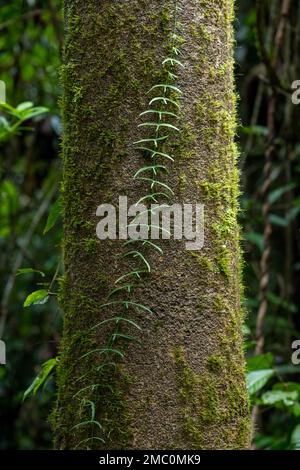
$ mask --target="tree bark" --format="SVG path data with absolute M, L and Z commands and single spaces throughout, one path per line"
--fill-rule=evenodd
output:
M 122 252 L 121 241 L 101 241 L 96 238 L 96 208 L 102 203 L 118 204 L 118 195 L 127 195 L 132 204 L 143 195 L 143 184 L 132 181 L 132 176 L 141 165 L 142 158 L 132 143 L 140 138 L 139 114 L 147 108 L 149 88 L 159 82 L 162 59 L 168 55 L 175 2 L 167 0 L 101 0 L 65 0 L 65 49 L 62 73 L 63 92 L 62 105 L 64 126 L 63 153 L 64 260 L 65 276 L 61 292 L 61 301 L 65 318 L 58 373 L 58 401 L 52 416 L 56 447 L 62 449 L 86 448 L 125 449 L 240 449 L 249 447 L 250 427 L 248 400 L 246 389 L 242 340 L 243 312 L 241 306 L 241 265 L 239 244 L 237 151 L 234 143 L 235 125 L 235 96 L 233 74 L 233 0 L 180 0 L 179 27 L 182 68 L 176 84 L 182 90 L 180 126 L 181 132 L 173 143 L 174 161 L 167 179 L 174 192 L 174 203 L 205 203 L 205 243 L 202 251 L 186 251 L 184 241 L 163 241 L 164 256 L 149 251 L 153 272 L 141 281 L 135 297 L 154 312 L 152 316 L 140 311 L 130 311 L 130 318 L 141 326 L 140 343 L 124 345 L 125 355 L 118 365 L 117 372 L 105 377 L 93 373 L 94 367 L 101 363 L 101 355 L 93 354 L 81 359 L 91 348 L 104 347 L 109 328 L 108 323 L 91 331 L 93 326 L 114 313 L 100 308 L 116 278 L 128 271 L 129 261 L 116 256 Z M 105 441 L 89 440 L 89 426 L 75 426 L 86 419 L 76 394 L 79 390 L 101 380 L 102 386 L 97 391 L 96 417 L 103 428 L 95 431 Z M 87 389 L 85 398 L 89 401 L 91 389 Z M 79 378 L 90 371 L 88 378 Z

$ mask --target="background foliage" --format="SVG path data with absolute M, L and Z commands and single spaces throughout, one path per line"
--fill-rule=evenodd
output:
M 57 195 L 60 177 L 59 138 L 61 131 L 58 103 L 60 93 L 58 76 L 63 33 L 60 1 L 17 0 L 13 2 L 0 2 L 0 77 L 7 85 L 7 101 L 14 109 L 2 108 L 0 126 L 0 306 L 0 336 L 7 344 L 7 366 L 0 366 L 0 416 L 1 422 L 0 449 L 43 449 L 51 447 L 51 436 L 47 418 L 54 392 L 53 380 L 50 375 L 59 339 L 61 316 L 55 297 L 61 275 L 60 258 L 61 222 L 52 226 L 58 212 Z M 291 3 L 279 51 L 274 46 L 283 1 L 275 0 L 261 0 L 259 9 L 253 2 L 238 0 L 237 6 L 236 39 L 236 77 L 240 96 L 239 109 L 240 117 L 239 136 L 242 174 L 241 221 L 244 231 L 247 326 L 245 330 L 249 391 L 252 398 L 256 432 L 253 446 L 264 449 L 300 449 L 300 368 L 291 364 L 292 340 L 300 338 L 299 306 L 299 228 L 300 198 L 298 186 L 300 167 L 299 107 L 291 104 L 290 90 L 292 81 L 299 79 L 300 1 Z M 267 269 L 269 277 L 268 290 L 262 290 L 262 264 L 266 250 L 266 227 L 271 223 L 272 234 L 267 241 L 271 250 Z M 24 391 L 30 386 L 41 369 L 47 379 L 43 390 L 23 401 Z M 258 352 L 256 342 L 258 330 L 257 314 L 264 301 L 267 308 L 263 321 L 264 348 Z M 271 61 L 276 54 L 275 77 L 269 72 L 257 29 L 257 18 L 263 26 L 263 44 Z M 272 90 L 276 90 L 275 134 L 270 140 L 270 105 Z M 271 172 L 265 173 L 266 154 L 272 143 Z M 28 299 L 28 294 L 37 290 L 47 292 Z M 267 217 L 262 214 L 267 203 Z M 23 307 L 25 299 L 31 307 Z M 48 108 L 48 112 L 33 105 Z
M 35 305 L 30 308 L 24 308 L 23 303 L 29 293 L 44 287 L 36 285 L 51 280 L 56 269 L 60 253 L 60 226 L 43 236 L 48 212 L 56 196 L 60 172 L 58 155 L 59 151 L 60 120 L 57 103 L 59 94 L 58 75 L 59 71 L 62 30 L 60 15 L 61 5 L 59 1 L 16 1 L 12 2 L 2 1 L 0 11 L 0 77 L 7 85 L 7 103 L 15 107 L 20 103 L 30 101 L 48 108 L 49 112 L 28 120 L 23 125 L 33 129 L 0 142 L 0 257 L 1 301 L 0 337 L 5 340 L 7 347 L 7 366 L 0 366 L 0 414 L 1 426 L 0 449 L 36 449 L 49 447 L 51 437 L 47 420 L 52 383 L 47 384 L 46 393 L 37 395 L 37 399 L 22 400 L 24 390 L 30 385 L 45 360 L 55 356 L 59 336 L 61 315 L 54 299 L 43 305 Z M 45 271 L 45 277 L 33 272 L 16 276 L 17 269 L 29 267 Z M 18 120 L 3 109 L 2 114 L 11 125 Z

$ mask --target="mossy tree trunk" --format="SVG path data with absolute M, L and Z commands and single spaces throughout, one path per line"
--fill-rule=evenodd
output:
M 122 250 L 120 241 L 101 241 L 96 238 L 96 207 L 102 203 L 118 204 L 118 195 L 127 195 L 133 203 L 143 194 L 141 184 L 133 183 L 132 176 L 141 164 L 141 155 L 134 150 L 133 142 L 139 139 L 138 116 L 146 108 L 149 97 L 146 93 L 160 78 L 161 62 L 167 53 L 174 7 L 174 0 L 101 0 L 65 0 L 66 43 L 62 70 L 64 135 L 63 146 L 63 201 L 65 216 L 64 247 L 65 276 L 61 297 L 65 320 L 58 373 L 58 401 L 52 417 L 57 449 L 88 448 L 209 449 L 239 449 L 248 447 L 250 431 L 248 401 L 245 385 L 242 334 L 243 313 L 241 307 L 239 228 L 237 223 L 238 189 L 237 151 L 234 143 L 235 123 L 235 98 L 233 78 L 233 0 L 180 0 L 181 61 L 185 63 L 176 84 L 182 89 L 180 134 L 173 146 L 175 161 L 170 167 L 168 181 L 175 193 L 173 202 L 205 204 L 205 245 L 200 252 L 186 251 L 184 242 L 163 241 L 165 255 L 149 254 L 154 267 L 151 275 L 141 281 L 136 298 L 155 312 L 154 316 L 131 311 L 131 318 L 141 326 L 141 345 L 133 343 L 126 347 L 125 356 L 112 376 L 93 372 L 95 365 L 101 364 L 101 355 L 91 354 L 85 359 L 80 358 L 92 348 L 105 347 L 108 325 L 91 331 L 90 327 L 113 314 L 99 308 L 116 278 L 128 270 L 128 262 L 117 256 Z M 88 440 L 92 432 L 90 426 L 75 426 L 86 419 L 76 393 L 84 387 L 99 382 L 96 418 L 103 427 L 100 433 L 105 442 Z M 91 388 L 81 393 L 89 401 Z M 89 371 L 88 378 L 78 379 Z

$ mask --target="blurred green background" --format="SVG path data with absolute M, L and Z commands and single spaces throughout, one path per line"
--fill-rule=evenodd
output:
M 0 367 L 0 449 L 51 449 L 51 435 L 48 417 L 55 395 L 54 379 L 50 377 L 41 391 L 23 401 L 23 395 L 41 369 L 41 365 L 56 354 L 61 328 L 62 313 L 59 309 L 56 298 L 61 272 L 60 259 L 61 220 L 44 234 L 45 222 L 55 218 L 60 177 L 60 142 L 61 126 L 59 106 L 59 72 L 63 42 L 62 1 L 16 0 L 12 2 L 0 2 L 0 79 L 6 83 L 7 102 L 16 111 L 2 108 L 0 124 L 0 279 L 0 336 L 7 344 L 7 365 Z M 240 96 L 238 137 L 241 153 L 240 161 L 242 190 L 240 215 L 244 241 L 247 324 L 245 331 L 245 351 L 248 362 L 248 384 L 252 402 L 256 410 L 256 428 L 254 447 L 264 449 L 300 449 L 300 369 L 291 363 L 292 341 L 300 337 L 299 305 L 300 257 L 299 223 L 300 203 L 299 185 L 300 163 L 300 132 L 299 107 L 292 105 L 289 91 L 279 90 L 276 113 L 276 138 L 269 193 L 270 219 L 273 231 L 271 238 L 270 284 L 267 296 L 268 306 L 264 323 L 265 343 L 263 354 L 254 355 L 260 291 L 260 262 L 264 250 L 261 188 L 263 184 L 264 155 L 268 144 L 267 110 L 270 91 L 265 65 L 259 50 L 256 22 L 257 12 L 253 1 L 240 0 L 235 3 L 237 8 L 236 33 L 236 80 Z M 291 8 L 277 71 L 286 89 L 290 89 L 292 81 L 299 79 L 300 3 L 295 1 Z M 282 2 L 266 0 L 261 11 L 266 48 L 272 54 L 275 29 Z M 47 302 L 24 308 L 23 303 L 30 292 L 49 287 L 52 294 Z M 48 112 L 35 108 L 29 103 L 48 108 Z M 33 269 L 19 273 L 24 267 Z M 43 276 L 33 270 L 43 271 Z

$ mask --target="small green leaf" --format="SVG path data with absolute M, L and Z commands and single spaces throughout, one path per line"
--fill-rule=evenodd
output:
M 46 303 L 49 297 L 48 292 L 47 290 L 43 289 L 41 289 L 33 292 L 27 296 L 26 300 L 25 300 L 23 305 L 24 307 L 28 307 L 32 305 L 33 304 L 42 304 Z
M 54 203 L 52 206 L 48 216 L 45 228 L 43 233 L 45 234 L 52 229 L 61 213 L 61 205 L 60 198 L 58 198 Z
M 161 170 L 167 172 L 168 172 L 168 169 L 163 165 L 151 165 L 153 166 L 143 167 L 141 168 L 135 173 L 134 178 L 135 178 L 141 173 L 151 170 L 155 176 L 157 174 L 157 170 Z
M 95 425 L 100 429 L 102 429 L 102 427 L 98 421 L 94 420 L 89 420 L 78 423 L 71 428 L 71 431 L 79 427 L 90 425 Z
M 289 223 L 289 221 L 283 217 L 281 217 L 275 214 L 270 214 L 269 216 L 269 220 L 271 224 L 277 226 L 285 228 L 288 227 Z
M 165 141 L 169 136 L 167 135 L 164 136 L 152 138 L 142 139 L 138 141 L 132 143 L 135 145 L 142 143 L 147 143 L 152 142 L 157 148 L 157 142 Z
M 263 251 L 264 246 L 264 242 L 263 235 L 259 233 L 255 232 L 249 232 L 245 234 L 244 238 L 251 243 L 252 243 L 258 247 L 261 252 Z
M 176 65 L 180 66 L 184 68 L 184 65 L 178 60 L 171 57 L 169 57 L 165 59 L 162 63 L 162 65 L 164 65 L 168 63 L 171 63 L 172 67 L 174 65 Z
M 174 195 L 174 191 L 165 183 L 162 182 L 158 180 L 155 180 L 151 178 L 141 177 L 136 178 L 138 179 L 150 182 L 151 184 L 151 188 L 152 190 L 155 186 L 156 185 L 161 186 L 169 191 L 170 191 L 171 194 Z
M 32 102 L 28 101 L 26 102 L 21 103 L 16 107 L 17 111 L 22 111 L 27 110 L 33 107 L 35 105 Z
M 271 369 L 273 366 L 274 361 L 274 357 L 272 353 L 266 353 L 268 354 L 264 354 L 252 357 L 247 359 L 247 366 L 248 372 L 266 369 Z
M 255 125 L 253 126 L 241 126 L 240 128 L 243 133 L 247 135 L 268 137 L 266 136 L 268 135 L 268 131 L 267 127 Z
M 131 251 L 124 254 L 123 253 L 123 257 L 133 256 L 134 257 L 139 257 L 143 262 L 146 266 L 149 273 L 151 272 L 151 267 L 149 263 L 141 252 L 137 251 Z
M 261 370 L 253 371 L 247 374 L 247 388 L 250 395 L 253 395 L 265 386 L 268 381 L 274 374 L 274 370 L 272 369 L 263 369 L 265 370 Z
M 41 275 L 43 277 L 45 277 L 45 273 L 39 270 L 38 270 L 31 268 L 22 268 L 18 270 L 17 275 L 17 276 L 19 275 L 31 273 L 37 273 Z
M 278 188 L 274 190 L 270 193 L 268 198 L 271 205 L 278 201 L 283 195 L 294 188 L 295 188 L 295 184 L 293 183 L 286 185 Z
M 53 371 L 57 364 L 58 360 L 57 358 L 52 358 L 47 361 L 43 364 L 42 365 L 42 369 L 32 383 L 24 393 L 23 397 L 23 401 L 31 394 L 35 395 L 42 385 L 44 385 L 49 376 Z
M 115 348 L 107 348 L 101 349 L 97 348 L 86 353 L 79 358 L 80 359 L 82 359 L 91 355 L 92 354 L 97 353 L 104 354 L 109 353 L 116 354 L 122 357 L 123 359 L 124 355 L 120 350 L 119 350 Z
M 151 157 L 156 157 L 156 155 L 161 156 L 170 160 L 173 162 L 174 162 L 174 159 L 169 155 L 165 153 L 154 150 L 147 147 L 139 146 L 141 147 L 137 147 L 138 150 L 147 151 L 151 153 L 152 154 Z
M 148 94 L 149 93 L 154 90 L 158 88 L 163 88 L 164 92 L 165 92 L 165 94 L 168 89 L 176 92 L 180 94 L 183 92 L 177 87 L 169 84 L 159 84 L 154 86 L 149 90 Z
M 150 109 L 145 111 L 141 113 L 140 112 L 140 117 L 141 117 L 147 114 L 158 114 L 160 119 L 161 119 L 161 117 L 165 115 L 173 117 L 178 118 L 178 117 L 179 116 L 172 112 L 162 110 L 158 110 Z
M 148 313 L 153 314 L 154 312 L 148 307 L 142 304 L 131 301 L 123 300 L 119 300 L 121 301 L 113 301 L 100 305 L 99 309 L 100 308 L 102 308 L 113 305 L 124 305 L 126 308 L 127 310 L 131 305 L 131 307 L 135 307 L 143 310 L 147 312 Z
M 153 103 L 158 102 L 163 102 L 166 106 L 169 102 L 169 104 L 173 104 L 175 107 L 179 109 L 180 107 L 179 103 L 169 98 L 165 97 L 154 97 L 149 103 L 150 107 Z
M 126 246 L 130 244 L 133 244 L 138 242 L 142 243 L 143 246 L 147 245 L 152 247 L 162 255 L 164 254 L 164 253 L 161 247 L 158 245 L 148 240 L 138 239 L 132 239 L 134 240 L 129 240 L 123 244 Z
M 104 324 L 111 322 L 113 322 L 117 325 L 122 322 L 128 323 L 130 325 L 138 329 L 139 330 L 141 330 L 141 327 L 136 323 L 132 320 L 126 318 L 120 317 L 116 316 L 118 317 L 114 317 L 106 319 L 95 325 L 91 328 L 93 329 L 103 325 Z
M 157 203 L 157 197 L 164 197 L 168 200 L 170 200 L 170 196 L 166 193 L 162 192 L 157 192 L 155 193 L 149 194 L 142 197 L 141 197 L 137 203 L 137 205 L 138 205 L 144 201 L 148 200 L 152 200 L 152 201 Z
M 288 407 L 294 405 L 294 404 L 298 397 L 298 393 L 296 391 L 292 391 L 288 392 L 289 391 L 271 390 L 273 391 L 268 391 L 263 394 L 261 398 L 264 405 L 273 405 L 281 402 L 282 403 L 286 406 Z
M 165 127 L 179 132 L 181 131 L 175 126 L 171 124 L 162 122 L 146 122 L 138 125 L 138 127 L 155 127 L 157 132 L 159 131 L 161 127 Z
M 131 335 L 115 332 L 117 333 L 113 333 L 111 338 L 113 342 L 114 342 L 119 338 L 134 342 L 140 343 L 140 340 L 137 338 Z

